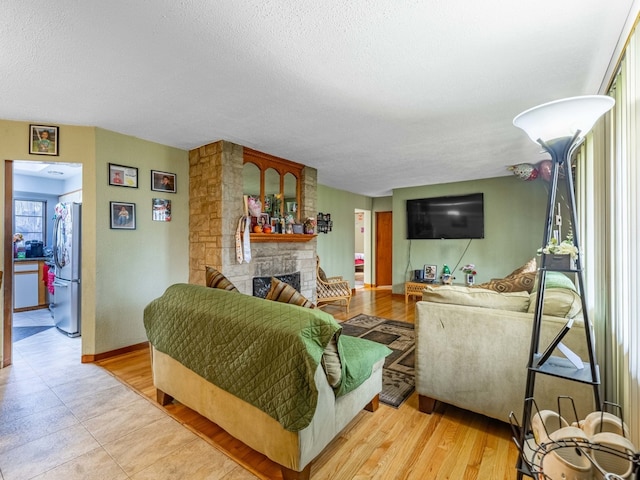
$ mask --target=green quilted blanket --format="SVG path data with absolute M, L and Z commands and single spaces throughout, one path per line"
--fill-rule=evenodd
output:
M 338 349 L 342 363 L 342 382 L 336 389 L 336 395 L 342 395 L 356 388 L 370 375 L 372 364 L 391 353 L 386 347 L 366 340 L 340 336 L 341 327 L 331 315 L 321 311 L 262 299 L 238 293 L 196 285 L 177 284 L 168 288 L 162 296 L 152 301 L 144 310 L 144 323 L 149 340 L 154 347 L 167 354 L 210 382 L 260 409 L 278 421 L 287 430 L 298 431 L 309 425 L 317 405 L 317 392 L 314 376 L 324 349 L 335 334 L 338 341 Z

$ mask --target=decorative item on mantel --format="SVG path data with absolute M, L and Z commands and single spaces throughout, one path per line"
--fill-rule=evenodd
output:
M 464 272 L 465 274 L 465 281 L 466 285 L 470 286 L 474 284 L 475 282 L 475 274 L 476 276 L 477 272 L 475 269 L 475 265 L 473 264 L 468 264 L 463 266 L 460 270 Z
M 330 213 L 324 213 L 320 212 L 317 216 L 317 227 L 318 233 L 327 233 L 332 231 L 332 222 Z
M 316 221 L 313 217 L 309 217 L 307 218 L 306 218 L 303 224 L 304 232 L 306 234 L 313 234 L 315 233 Z

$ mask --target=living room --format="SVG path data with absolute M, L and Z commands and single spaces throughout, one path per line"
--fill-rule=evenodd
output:
M 190 273 L 189 150 L 119 132 L 110 125 L 94 126 L 90 117 L 81 123 L 68 122 L 50 113 L 40 117 L 31 115 L 26 119 L 13 114 L 0 122 L 0 152 L 5 160 L 42 160 L 39 156 L 27 153 L 27 132 L 34 121 L 60 126 L 60 154 L 52 159 L 58 162 L 83 163 L 83 204 L 85 211 L 83 231 L 83 320 L 82 355 L 88 359 L 145 342 L 142 314 L 145 305 L 173 283 L 188 282 Z M 450 181 L 424 182 L 417 186 L 399 186 L 381 195 L 367 195 L 323 184 L 321 174 L 317 186 L 316 211 L 331 212 L 334 225 L 332 233 L 318 235 L 316 249 L 327 272 L 333 275 L 342 275 L 354 285 L 353 258 L 353 213 L 356 209 L 393 212 L 393 294 L 400 295 L 411 271 L 427 264 L 455 266 L 459 260 L 478 265 L 478 282 L 505 275 L 534 255 L 541 243 L 548 184 L 541 178 L 526 182 L 507 172 L 506 168 L 520 160 L 514 156 L 512 161 L 499 165 L 500 174 L 484 178 Z M 587 246 L 602 246 L 586 250 L 589 300 L 596 316 L 603 319 L 614 317 L 610 323 L 597 322 L 595 334 L 600 339 L 598 353 L 606 373 L 608 397 L 622 402 L 636 395 L 638 386 L 621 352 L 634 349 L 621 340 L 619 345 L 611 338 L 636 338 L 632 320 L 637 318 L 637 307 L 628 301 L 635 284 L 622 278 L 635 254 L 632 233 L 613 234 L 620 225 L 635 225 L 634 195 L 636 185 L 631 176 L 604 183 L 617 169 L 601 162 L 586 165 L 579 187 L 584 194 L 579 198 L 587 235 L 581 235 Z M 406 236 L 405 200 L 409 199 L 478 192 L 485 193 L 486 234 L 484 239 L 467 243 L 463 241 L 407 241 Z M 173 172 L 177 177 L 177 190 L 171 196 L 173 218 L 168 224 L 153 222 L 150 213 L 153 194 L 150 187 L 150 170 Z M 138 227 L 132 231 L 110 229 L 108 214 L 110 201 L 131 202 L 138 206 Z M 138 189 L 129 189 L 108 184 L 108 166 L 110 162 L 135 167 L 139 173 Z M 591 158 L 604 158 L 604 148 L 597 138 L 589 145 Z M 8 365 L 12 359 L 3 341 L 3 364 Z M 4 271 L 9 271 L 8 243 L 5 239 Z M 452 162 L 446 168 L 463 170 L 466 165 Z M 605 197 L 605 192 L 615 190 L 625 197 Z M 639 432 L 638 418 L 627 418 Z M 598 125 L 594 134 L 602 135 L 604 126 Z M 616 363 L 604 362 L 607 356 L 616 357 Z M 422 169 L 421 160 L 416 160 L 415 170 Z M 5 219 L 5 238 L 11 230 Z M 623 378 L 620 383 L 612 382 L 615 375 Z M 619 211 L 621 205 L 628 205 L 631 210 Z M 607 226 L 601 231 L 593 225 Z M 11 302 L 5 293 L 4 304 Z M 628 362 L 638 362 L 633 356 Z M 5 186 L 8 179 L 3 171 Z

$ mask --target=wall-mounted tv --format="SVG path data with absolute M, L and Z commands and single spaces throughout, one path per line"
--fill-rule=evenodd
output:
M 474 194 L 450 196 L 406 200 L 407 221 L 407 239 L 475 239 L 484 238 L 484 209 L 483 192 Z

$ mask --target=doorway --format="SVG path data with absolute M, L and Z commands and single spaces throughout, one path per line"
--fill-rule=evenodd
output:
M 354 222 L 354 271 L 355 280 L 354 284 L 356 289 L 364 287 L 371 284 L 371 234 L 371 212 L 367 210 L 355 209 L 354 214 L 355 215 Z
M 82 202 L 82 163 L 43 162 L 24 160 L 5 161 L 5 257 L 4 268 L 5 272 L 3 338 L 3 367 L 11 364 L 16 342 L 31 341 L 46 330 L 56 331 L 52 311 L 55 273 L 52 260 L 53 244 L 53 220 L 57 204 L 61 202 Z M 63 332 L 56 332 L 55 338 L 65 341 L 70 340 Z M 18 253 L 14 241 L 20 240 L 25 253 Z

